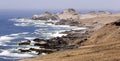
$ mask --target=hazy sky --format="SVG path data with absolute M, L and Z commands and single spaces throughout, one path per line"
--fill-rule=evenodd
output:
M 0 0 L 0 9 L 61 9 L 62 8 L 63 9 L 68 8 L 83 9 L 104 9 L 109 10 L 107 9 L 116 10 L 120 10 L 120 0 Z

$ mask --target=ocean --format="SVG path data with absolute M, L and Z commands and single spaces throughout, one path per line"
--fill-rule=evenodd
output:
M 35 10 L 32 11 L 28 10 L 1 10 L 0 13 L 0 61 L 15 61 L 21 59 L 33 57 L 38 56 L 36 53 L 22 53 L 17 50 L 20 48 L 27 48 L 31 47 L 38 48 L 31 45 L 32 46 L 19 46 L 18 43 L 19 42 L 23 40 L 27 40 L 27 39 L 31 40 L 35 38 L 40 38 L 47 39 L 55 37 L 61 37 L 63 35 L 67 35 L 65 34 L 59 34 L 60 32 L 72 30 L 81 29 L 78 27 L 66 25 L 58 25 L 50 24 L 46 24 L 45 21 L 41 20 L 37 21 L 38 20 L 18 20 L 13 18 L 16 18 L 21 17 L 25 18 L 29 18 L 33 16 L 31 15 L 43 13 L 43 11 Z M 82 29 L 82 27 L 80 28 Z

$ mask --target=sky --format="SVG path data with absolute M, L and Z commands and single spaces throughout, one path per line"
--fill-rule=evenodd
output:
M 70 8 L 81 9 L 85 10 L 86 9 L 97 9 L 112 10 L 120 10 L 120 0 L 0 0 L 0 9 L 63 9 Z

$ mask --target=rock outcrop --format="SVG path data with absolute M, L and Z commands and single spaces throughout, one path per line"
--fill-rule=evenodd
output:
M 34 15 L 33 14 L 32 19 L 37 20 L 47 20 L 52 19 L 53 20 L 57 20 L 59 18 L 57 16 L 49 12 L 45 12 L 45 13 L 38 15 Z
M 29 40 L 22 42 L 20 42 L 19 45 L 31 45 L 32 43 L 32 46 L 40 47 L 36 49 L 37 48 L 32 48 L 32 47 L 28 49 L 19 49 L 20 52 L 28 52 L 26 51 L 30 52 L 35 51 L 39 54 L 42 53 L 52 53 L 58 51 L 69 49 L 78 48 L 78 47 L 82 42 L 86 41 L 89 34 L 85 31 L 87 30 L 79 30 L 75 31 L 71 30 L 72 31 L 67 31 L 62 33 L 67 33 L 68 35 L 67 36 L 57 37 L 49 39 L 42 39 L 36 38 L 30 41 L 31 40 L 27 41 Z
M 57 14 L 53 14 L 49 12 L 46 12 L 42 14 L 38 15 L 34 15 L 33 14 L 32 19 L 37 20 L 49 20 L 50 19 L 55 20 L 60 19 L 69 20 L 67 19 L 71 20 L 70 19 L 78 20 L 79 18 L 80 13 L 78 12 L 74 9 L 70 8 L 71 9 L 66 9 L 61 13 Z
M 67 20 L 61 19 L 60 21 L 55 23 L 57 25 L 65 25 L 76 26 L 80 26 L 81 25 L 79 21 L 76 21 L 72 19 Z
M 74 19 L 72 20 L 79 20 L 80 14 L 80 13 L 75 10 L 71 8 L 70 9 L 66 9 L 61 13 L 56 15 L 61 19 L 68 20 Z

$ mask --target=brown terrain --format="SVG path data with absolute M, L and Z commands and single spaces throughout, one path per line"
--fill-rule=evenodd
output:
M 87 37 L 89 38 L 85 40 L 87 41 L 82 42 L 78 48 L 70 49 L 65 50 L 56 52 L 50 54 L 44 55 L 46 56 L 41 56 L 34 58 L 27 59 L 21 60 L 19 61 L 120 61 L 120 19 L 119 21 L 120 17 L 120 14 L 109 14 L 109 13 L 108 11 L 106 15 L 101 15 L 101 11 L 99 16 L 99 13 L 97 13 L 97 17 L 95 13 L 95 12 L 90 13 L 89 15 L 92 15 L 92 18 L 91 17 L 87 17 L 83 19 L 84 18 L 77 20 L 80 21 L 82 25 L 88 27 L 86 26 L 90 27 L 88 26 L 93 26 L 93 28 L 89 29 L 94 32 L 90 33 L 90 37 Z M 78 38 L 72 41 L 75 41 L 73 42 L 78 41 L 82 39 Z M 105 13 L 107 12 L 102 12 L 102 14 Z M 72 13 L 75 12 L 74 10 Z M 94 13 L 95 16 L 93 16 Z M 77 14 L 80 15 L 82 14 Z

